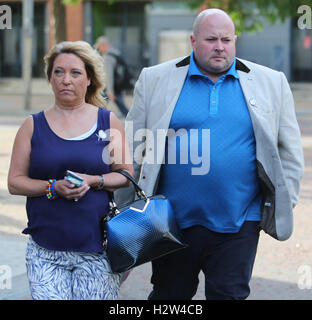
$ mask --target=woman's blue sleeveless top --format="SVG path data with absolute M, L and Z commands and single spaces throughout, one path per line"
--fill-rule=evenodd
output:
M 103 240 L 100 219 L 108 212 L 109 200 L 108 194 L 105 190 L 97 191 L 91 187 L 86 195 L 77 202 L 60 197 L 55 200 L 48 200 L 46 196 L 34 197 L 28 197 L 26 205 L 28 220 L 28 226 L 22 233 L 30 234 L 35 242 L 46 249 L 64 251 L 89 252 L 103 252 L 102 244 Z M 100 175 L 110 172 L 108 144 L 110 121 L 110 111 L 99 108 L 98 113 L 97 128 L 94 133 L 82 140 L 67 140 L 59 137 L 50 128 L 43 111 L 33 115 L 34 125 L 33 135 L 31 141 L 31 146 L 29 178 L 44 180 L 55 179 L 63 179 L 66 170 L 93 175 Z M 104 136 L 101 130 L 105 132 Z

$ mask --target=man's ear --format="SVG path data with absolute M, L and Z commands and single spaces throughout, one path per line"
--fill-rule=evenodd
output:
M 194 44 L 196 39 L 195 38 L 194 34 L 192 33 L 190 36 L 190 40 L 192 48 L 194 49 Z

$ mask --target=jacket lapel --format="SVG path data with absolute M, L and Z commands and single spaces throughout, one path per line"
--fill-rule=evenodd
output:
M 238 70 L 240 84 L 244 95 L 245 97 L 246 103 L 248 107 L 251 117 L 253 117 L 254 116 L 255 108 L 257 108 L 257 97 L 255 88 L 254 79 L 252 75 L 243 71 Z
M 254 79 L 253 75 L 249 68 L 238 59 L 237 58 L 236 66 L 237 72 L 238 70 L 240 84 L 245 97 L 246 102 L 251 116 L 253 115 L 253 109 L 258 107 L 257 106 L 257 100 Z
M 173 65 L 168 73 L 169 78 L 168 83 L 167 90 L 163 93 L 164 95 L 165 107 L 166 105 L 165 111 L 161 117 L 154 123 L 153 128 L 153 136 L 158 138 L 154 141 L 154 145 L 157 145 L 157 158 L 156 163 L 158 164 L 163 163 L 163 159 L 165 152 L 166 136 L 167 132 L 174 109 L 182 89 L 184 84 L 185 79 L 187 75 L 189 67 L 189 63 L 181 66 L 178 64 Z M 158 135 L 157 130 L 160 129 L 165 129 L 165 134 Z
M 251 118 L 255 136 L 256 138 L 259 137 L 260 132 L 258 132 L 262 126 L 263 121 L 261 121 L 261 115 L 259 103 L 260 99 L 258 97 L 258 92 L 256 86 L 254 77 L 252 72 L 250 72 L 250 69 L 246 67 L 243 63 L 239 61 L 238 68 L 239 79 L 240 83 Z M 241 65 L 245 66 L 248 70 L 241 68 Z
M 257 159 L 262 162 L 266 162 L 263 158 L 263 145 L 267 146 L 271 143 L 271 139 L 269 136 L 270 129 L 267 124 L 267 119 L 265 118 L 265 114 L 262 109 L 261 102 L 261 97 L 259 97 L 257 88 L 259 88 L 259 83 L 258 86 L 252 72 L 246 72 L 238 70 L 239 75 L 239 79 L 249 112 L 251 119 L 255 137 L 256 141 Z
M 189 67 L 189 56 L 181 61 L 174 65 L 172 67 L 168 73 L 168 77 L 169 77 L 167 89 L 164 95 L 166 110 L 164 113 L 155 124 L 154 128 L 159 128 L 168 129 L 173 112 L 176 104 L 179 97 L 184 84 L 185 79 L 187 75 Z M 188 58 L 188 63 L 186 62 Z

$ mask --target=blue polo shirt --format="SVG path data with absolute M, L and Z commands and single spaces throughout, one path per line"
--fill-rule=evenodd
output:
M 213 231 L 224 233 L 238 232 L 244 221 L 249 220 L 257 221 L 261 219 L 260 207 L 261 197 L 257 175 L 255 139 L 251 120 L 242 90 L 239 81 L 239 76 L 236 70 L 236 58 L 229 70 L 215 83 L 202 73 L 197 66 L 192 52 L 188 74 L 171 118 L 166 145 L 165 162 L 162 166 L 158 189 L 158 193 L 162 193 L 170 199 L 176 214 L 178 224 L 182 228 L 186 228 L 196 225 L 201 225 Z

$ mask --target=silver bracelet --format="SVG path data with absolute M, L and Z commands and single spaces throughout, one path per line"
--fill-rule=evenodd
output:
M 104 187 L 104 175 L 100 175 L 100 181 L 98 185 L 98 186 L 95 187 L 96 190 L 102 190 Z

